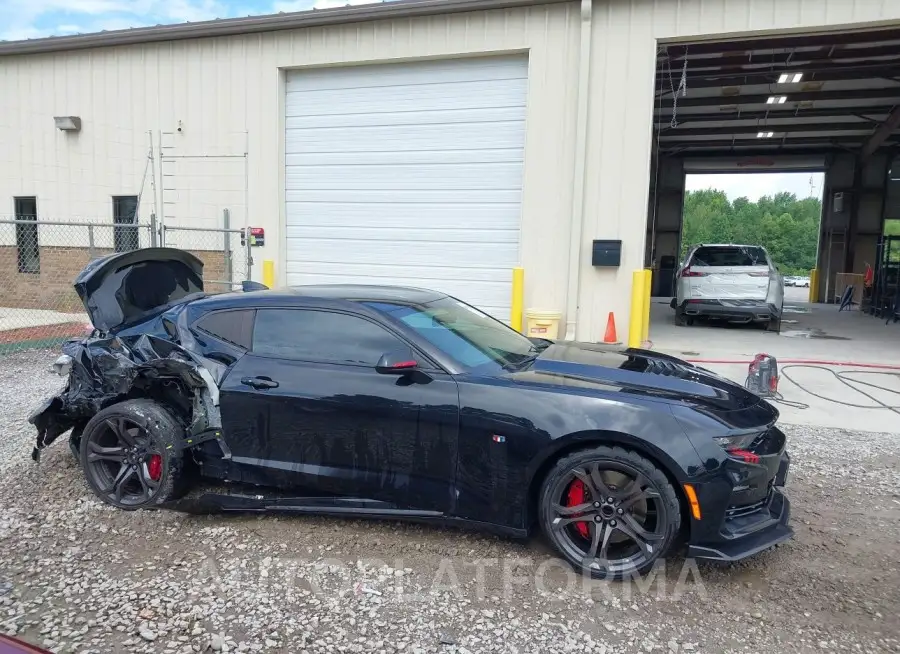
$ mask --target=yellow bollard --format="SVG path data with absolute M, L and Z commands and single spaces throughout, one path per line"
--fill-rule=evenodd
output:
M 645 280 L 643 313 L 642 322 L 642 330 L 641 339 L 642 343 L 649 341 L 650 308 L 651 302 L 650 303 L 652 287 L 652 269 L 644 269 L 644 274 Z
M 629 321 L 628 347 L 633 348 L 640 347 L 643 328 L 644 306 L 645 290 L 644 289 L 646 278 L 643 270 L 638 270 L 633 272 L 630 314 Z
M 524 268 L 516 266 L 513 270 L 511 307 L 511 317 L 510 324 L 512 328 L 521 333 L 523 332 L 524 291 Z
M 274 288 L 275 280 L 274 261 L 268 259 L 263 261 L 263 268 L 262 273 L 263 279 L 262 283 L 268 288 L 270 289 Z
M 810 278 L 809 295 L 808 300 L 811 304 L 817 302 L 818 296 L 819 273 L 818 269 L 813 268 L 810 272 Z

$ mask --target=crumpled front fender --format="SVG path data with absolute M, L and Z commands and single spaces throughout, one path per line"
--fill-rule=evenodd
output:
M 67 385 L 60 393 L 46 400 L 28 419 L 39 431 L 31 458 L 38 461 L 41 451 L 70 429 L 84 423 L 101 410 L 160 382 L 178 382 L 192 394 L 184 400 L 192 407 L 192 420 L 186 431 L 192 434 L 222 427 L 218 407 L 218 388 L 212 375 L 197 357 L 173 342 L 149 335 L 124 337 L 95 337 L 65 342 L 62 351 L 72 359 Z

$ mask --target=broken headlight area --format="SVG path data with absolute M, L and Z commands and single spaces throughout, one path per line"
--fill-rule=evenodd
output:
M 104 408 L 125 399 L 143 397 L 156 399 L 171 407 L 184 423 L 186 434 L 193 435 L 221 427 L 218 405 L 218 388 L 212 375 L 199 359 L 175 343 L 149 335 L 123 337 L 97 337 L 69 341 L 63 345 L 63 354 L 51 368 L 61 374 L 68 374 L 67 384 L 59 394 L 45 400 L 28 420 L 39 431 L 31 458 L 38 461 L 42 450 L 71 429 L 76 435 L 91 417 Z

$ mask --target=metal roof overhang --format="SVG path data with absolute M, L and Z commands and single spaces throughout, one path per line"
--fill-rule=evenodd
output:
M 22 41 L 0 42 L 0 56 L 44 53 L 93 48 L 267 32 L 356 22 L 426 16 L 570 2 L 574 0 L 396 0 L 369 4 L 240 18 L 224 19 L 118 30 L 87 34 L 41 38 Z
M 704 157 L 725 154 L 749 158 L 782 155 L 852 151 L 868 156 L 881 147 L 892 147 L 900 142 L 900 28 L 878 30 L 762 38 L 659 46 L 656 83 L 654 139 L 661 155 Z M 803 74 L 798 82 L 780 80 L 781 75 Z M 683 77 L 687 93 L 676 93 Z

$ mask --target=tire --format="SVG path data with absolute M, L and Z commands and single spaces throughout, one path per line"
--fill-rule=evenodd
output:
M 80 439 L 80 462 L 88 485 L 99 499 L 118 508 L 128 510 L 152 507 L 177 498 L 186 490 L 187 478 L 181 449 L 177 445 L 185 429 L 167 408 L 154 401 L 143 398 L 121 402 L 101 410 L 86 425 Z
M 684 312 L 681 307 L 676 307 L 675 312 L 675 326 L 685 326 L 686 320 Z
M 613 446 L 596 446 L 569 454 L 556 462 L 543 481 L 539 497 L 538 518 L 543 533 L 560 555 L 575 568 L 598 579 L 621 580 L 644 574 L 671 551 L 681 526 L 681 507 L 675 490 L 664 473 L 650 461 L 635 451 Z M 573 507 L 582 507 L 584 511 L 573 513 Z
M 781 318 L 772 318 L 766 325 L 766 330 L 770 332 L 780 332 L 781 322 Z

